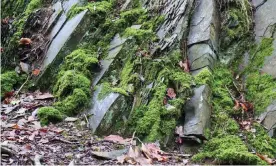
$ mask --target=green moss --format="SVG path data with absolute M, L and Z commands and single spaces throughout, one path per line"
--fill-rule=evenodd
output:
M 255 133 L 249 132 L 246 133 L 247 137 L 247 143 L 248 143 L 250 148 L 258 153 L 263 155 L 267 155 L 271 158 L 274 158 L 276 155 L 276 140 L 268 136 L 267 132 L 260 124 L 256 123 L 254 123 L 253 128 L 257 129 Z
M 130 96 L 129 95 L 126 90 L 125 90 L 122 88 L 115 87 L 111 87 L 111 85 L 107 82 L 105 82 L 101 84 L 101 90 L 98 95 L 98 99 L 101 100 L 105 98 L 106 96 L 112 92 L 121 94 L 126 96 Z
M 63 73 L 63 76 L 60 77 L 57 82 L 53 90 L 54 95 L 60 100 L 71 94 L 74 90 L 74 89 L 78 88 L 82 90 L 87 96 L 90 96 L 90 85 L 91 81 L 86 77 L 84 75 L 72 70 L 68 70 Z
M 76 5 L 72 7 L 68 13 L 68 17 L 71 18 L 72 18 L 76 15 L 85 10 L 89 10 L 90 11 L 92 16 L 99 18 L 97 19 L 104 18 L 111 10 L 112 12 L 112 8 L 113 4 L 107 1 L 103 1 L 99 2 L 95 2 L 89 3 L 85 6 L 78 6 Z
M 79 88 L 75 88 L 73 91 L 73 93 L 64 99 L 58 102 L 54 103 L 54 107 L 56 108 L 65 114 L 69 116 L 77 115 L 78 113 L 82 111 L 87 107 L 89 103 L 89 99 L 87 95 L 83 90 Z
M 91 71 L 95 68 L 98 63 L 98 59 L 96 57 L 95 53 L 88 50 L 82 49 L 77 49 L 67 56 L 66 56 L 64 65 L 62 66 L 62 70 L 66 71 L 67 70 L 75 70 L 85 75 L 86 76 L 91 78 Z
M 142 44 L 141 43 L 153 40 L 155 40 L 156 36 L 154 32 L 151 30 L 136 29 L 132 28 L 127 28 L 124 33 L 124 37 L 129 37 L 131 36 L 135 38 L 138 44 Z
M 60 111 L 52 107 L 43 107 L 39 109 L 37 115 L 38 113 L 38 116 L 42 125 L 48 125 L 50 122 L 55 123 L 61 121 L 63 118 L 63 116 Z
M 202 85 L 206 84 L 211 85 L 213 81 L 213 75 L 209 69 L 205 68 L 204 69 L 199 72 L 201 73 L 198 73 L 195 77 L 195 81 L 197 85 Z
M 132 73 L 134 64 L 135 63 L 131 62 L 131 60 L 128 60 L 124 66 L 124 67 L 121 72 L 120 77 L 120 86 L 124 88 L 126 88 L 129 82 L 132 78 Z
M 136 9 L 129 10 L 121 13 L 120 15 L 122 19 L 126 20 L 126 22 L 133 22 L 133 20 L 137 20 L 141 15 L 146 14 L 146 10 L 145 10 L 141 8 L 134 8 Z
M 231 135 L 219 138 L 214 138 L 207 142 L 207 143 L 204 147 L 203 152 L 200 153 L 193 156 L 192 160 L 195 161 L 202 161 L 206 159 L 213 159 L 218 164 L 231 164 L 229 165 L 236 164 L 262 164 L 266 164 L 265 162 L 261 160 L 258 156 L 253 154 L 249 152 L 247 148 L 239 137 Z
M 247 77 L 247 82 L 246 87 L 247 85 L 247 91 L 246 95 L 249 101 L 253 101 L 254 106 L 255 114 L 258 115 L 265 111 L 268 105 L 269 106 L 276 98 L 276 83 L 272 76 L 265 74 L 262 75 L 258 72 L 253 72 L 255 73 L 250 73 Z
M 1 75 L 0 80 L 1 78 L 1 97 L 3 97 L 5 93 L 10 92 L 13 90 L 14 86 L 18 81 L 19 77 L 15 71 L 9 71 L 7 72 L 6 72 L 2 74 Z
M 249 101 L 253 101 L 255 112 L 258 115 L 263 112 L 266 108 L 272 101 L 276 99 L 276 83 L 272 76 L 266 74 L 262 74 L 258 71 L 263 65 L 266 57 L 272 55 L 273 51 L 273 43 L 274 39 L 272 38 L 263 38 L 259 46 L 254 46 L 251 51 L 251 55 L 252 59 L 250 63 L 245 72 L 247 76 L 246 86 L 247 88 L 246 95 Z

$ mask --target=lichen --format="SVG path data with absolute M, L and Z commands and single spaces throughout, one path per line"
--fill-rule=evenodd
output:
M 65 114 L 69 116 L 71 116 L 76 115 L 82 111 L 87 107 L 89 103 L 89 99 L 87 95 L 83 90 L 79 88 L 75 88 L 73 91 L 73 93 L 64 99 L 59 101 L 55 103 L 54 102 L 54 107 L 56 108 Z
M 52 107 L 42 107 L 41 109 L 40 107 L 37 114 L 40 120 L 40 123 L 43 125 L 47 125 L 51 122 L 52 123 L 60 122 L 63 118 L 63 116 L 60 111 Z
M 86 77 L 82 74 L 81 74 L 76 71 L 72 70 L 69 70 L 64 72 L 63 76 L 60 77 L 57 82 L 53 90 L 54 95 L 60 100 L 63 99 L 69 95 L 77 88 L 81 89 L 87 96 L 90 96 L 90 85 L 91 81 Z
M 253 165 L 258 164 L 262 165 L 267 164 L 257 156 L 249 152 L 247 148 L 240 138 L 236 136 L 230 135 L 219 138 L 214 138 L 207 142 L 205 146 L 204 147 L 203 152 L 201 152 L 193 156 L 192 160 L 195 161 L 199 162 L 204 160 L 205 159 L 215 159 L 216 164 L 230 164 L 228 165 L 237 164 L 251 164 Z

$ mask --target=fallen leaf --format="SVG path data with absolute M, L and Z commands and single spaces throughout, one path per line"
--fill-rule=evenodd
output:
M 26 63 L 22 62 L 20 62 L 20 66 L 22 71 L 28 74 L 29 74 L 30 70 L 30 65 Z
M 168 88 L 167 91 L 167 96 L 171 99 L 172 99 L 176 98 L 176 94 L 173 88 Z
M 41 126 L 39 121 L 33 121 L 32 123 L 34 124 L 30 126 L 32 126 L 32 129 L 33 127 L 36 131 L 37 130 L 41 129 Z
M 74 121 L 78 120 L 78 118 L 72 117 L 66 117 L 64 121 L 69 122 L 74 122 Z
M 190 68 L 189 63 L 187 58 L 184 62 L 182 61 L 179 62 L 179 66 L 185 71 L 183 72 L 188 72 L 186 73 L 190 72 Z
M 232 108 L 235 110 L 239 110 L 240 106 L 240 104 L 238 100 L 235 100 L 235 106 Z
M 104 140 L 112 141 L 112 142 L 124 144 L 129 144 L 131 140 L 130 138 L 124 139 L 123 137 L 116 135 L 110 135 L 106 137 L 104 137 Z
M 28 121 L 24 118 L 21 119 L 16 123 L 20 126 L 24 126 L 26 122 L 27 124 Z
M 41 100 L 53 98 L 55 97 L 51 94 L 49 93 L 45 93 L 37 96 L 36 97 L 35 99 L 37 100 Z
M 269 164 L 273 164 L 274 163 L 273 160 L 266 155 L 262 155 L 258 153 L 256 153 L 257 156 L 261 158 L 261 159 L 265 161 Z
M 32 73 L 34 76 L 38 76 L 40 74 L 40 70 L 38 69 L 34 69 L 32 72 Z
M 25 111 L 29 110 L 25 108 L 21 108 L 15 113 L 20 114 L 24 114 L 25 112 Z
M 35 136 L 39 134 L 39 132 L 38 131 L 34 131 L 31 135 L 31 137 L 30 135 L 28 139 L 32 141 L 34 140 Z

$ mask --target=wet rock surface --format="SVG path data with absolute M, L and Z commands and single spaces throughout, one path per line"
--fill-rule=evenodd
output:
M 270 105 L 268 106 L 265 112 L 258 117 L 259 121 L 260 119 L 261 124 L 265 126 L 271 138 L 272 137 L 276 137 L 276 101 L 275 101 Z
M 200 71 L 195 71 L 201 69 L 205 67 L 212 69 L 214 65 L 217 60 L 216 52 L 218 48 L 218 44 L 219 40 L 218 41 L 219 25 L 219 18 L 217 9 L 215 1 L 200 0 L 196 2 L 195 10 L 191 20 L 190 30 L 188 38 L 188 58 L 192 73 L 197 73 Z M 206 44 L 200 44 L 204 42 Z
M 211 92 L 210 88 L 206 85 L 202 85 L 194 90 L 194 96 L 188 101 L 187 102 L 184 108 L 185 112 L 184 133 L 184 139 L 186 135 L 188 140 L 190 136 L 194 136 L 199 138 L 203 140 L 205 139 L 205 131 L 210 125 L 211 108 L 209 103 L 210 99 Z

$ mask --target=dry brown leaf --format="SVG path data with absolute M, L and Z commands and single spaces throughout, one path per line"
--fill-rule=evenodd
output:
M 256 153 L 257 156 L 261 158 L 261 159 L 265 161 L 269 164 L 273 164 L 274 163 L 273 160 L 266 155 L 262 155 L 258 153 Z
M 40 74 L 40 70 L 38 69 L 34 69 L 32 72 L 32 73 L 34 76 L 38 76 Z
M 129 144 L 131 140 L 130 138 L 125 139 L 122 137 L 118 135 L 110 135 L 106 137 L 104 137 L 104 140 L 112 141 L 113 142 L 123 144 Z
M 37 100 L 41 100 L 54 98 L 55 97 L 51 94 L 49 93 L 45 93 L 40 95 L 39 95 L 34 98 Z
M 167 91 L 167 96 L 171 99 L 172 99 L 176 98 L 176 94 L 173 88 L 168 88 Z

